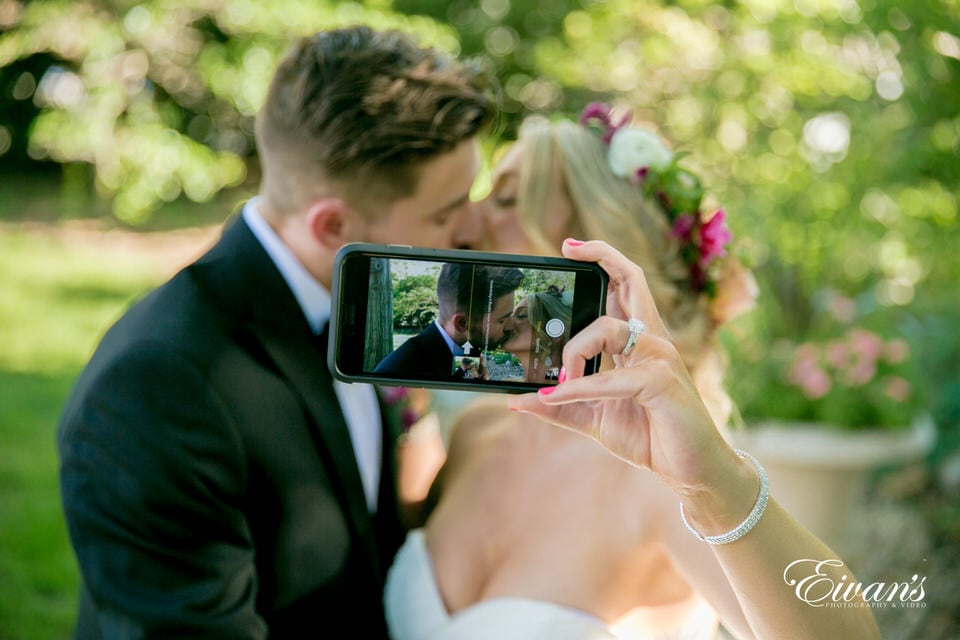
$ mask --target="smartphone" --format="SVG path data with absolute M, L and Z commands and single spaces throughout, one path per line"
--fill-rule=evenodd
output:
M 605 272 L 597 264 L 554 258 L 459 250 L 422 249 L 403 246 L 360 244 L 345 245 L 335 257 L 328 359 L 332 374 L 343 381 L 478 391 L 526 392 L 557 383 L 563 346 L 576 334 L 604 313 L 608 280 Z M 596 373 L 600 364 L 600 355 L 587 362 L 584 374 Z

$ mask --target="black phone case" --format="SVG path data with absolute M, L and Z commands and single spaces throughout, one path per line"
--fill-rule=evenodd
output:
M 379 376 L 369 373 L 352 374 L 342 370 L 340 366 L 344 335 L 344 311 L 346 296 L 351 289 L 344 281 L 344 265 L 352 255 L 361 254 L 371 258 L 414 259 L 438 262 L 462 262 L 474 264 L 511 266 L 536 269 L 590 271 L 598 276 L 600 287 L 597 297 L 597 316 L 604 314 L 608 281 L 607 273 L 597 264 L 554 257 L 532 256 L 478 251 L 419 248 L 403 245 L 383 245 L 367 243 L 351 243 L 341 248 L 335 257 L 331 297 L 331 309 L 328 352 L 328 366 L 335 378 L 347 382 L 359 382 L 390 386 L 447 389 L 480 392 L 519 393 L 531 392 L 548 385 L 529 382 L 430 380 L 412 378 L 406 379 Z M 591 374 L 600 369 L 600 354 L 588 362 L 585 373 Z

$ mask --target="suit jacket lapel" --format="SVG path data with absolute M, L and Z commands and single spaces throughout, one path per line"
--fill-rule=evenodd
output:
M 332 384 L 332 378 L 325 364 L 325 359 L 314 344 L 312 335 L 299 335 L 278 336 L 262 327 L 253 327 L 252 331 L 282 372 L 303 397 L 305 407 L 315 424 L 315 435 L 319 436 L 318 447 L 328 463 L 335 470 L 346 510 L 357 527 L 356 533 L 370 548 L 373 554 L 375 545 L 370 517 L 355 456 L 348 429 Z
M 199 282 L 237 324 L 237 330 L 253 337 L 302 398 L 305 409 L 313 422 L 311 435 L 333 475 L 342 504 L 372 562 L 377 566 L 376 542 L 348 429 L 332 384 L 332 377 L 326 366 L 325 354 L 321 353 L 299 305 L 271 259 L 242 219 L 238 219 L 228 227 L 215 247 L 192 267 Z

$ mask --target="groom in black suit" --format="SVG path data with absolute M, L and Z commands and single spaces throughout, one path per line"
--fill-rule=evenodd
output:
M 459 356 L 477 356 L 503 343 L 512 327 L 514 293 L 521 283 L 524 274 L 515 268 L 445 263 L 442 267 L 437 281 L 438 318 L 415 336 L 411 337 L 377 364 L 374 373 L 390 377 L 408 378 L 412 376 L 437 380 L 450 380 L 454 378 L 454 357 Z
M 69 530 L 82 575 L 78 638 L 263 638 L 320 637 L 383 638 L 386 634 L 381 602 L 384 573 L 404 534 L 398 513 L 393 446 L 398 432 L 381 418 L 389 414 L 372 386 L 333 383 L 324 361 L 333 255 L 347 241 L 396 242 L 435 247 L 472 246 L 481 231 L 467 196 L 478 167 L 477 134 L 490 119 L 494 106 L 483 79 L 472 69 L 416 45 L 406 35 L 357 27 L 323 33 L 301 40 L 277 70 L 257 122 L 256 135 L 263 175 L 259 197 L 248 202 L 211 251 L 132 308 L 105 336 L 67 402 L 58 432 L 62 497 Z

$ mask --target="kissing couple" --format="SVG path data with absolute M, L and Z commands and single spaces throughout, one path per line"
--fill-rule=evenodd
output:
M 262 177 L 259 194 L 244 205 L 209 252 L 130 308 L 104 336 L 65 405 L 57 433 L 62 501 L 82 580 L 76 638 L 297 638 L 308 635 L 367 638 L 508 638 L 713 637 L 720 623 L 737 638 L 879 638 L 869 608 L 812 609 L 782 583 L 783 568 L 798 558 L 837 557 L 779 506 L 756 459 L 729 446 L 723 431 L 730 405 L 721 389 L 714 331 L 752 298 L 749 277 L 727 253 L 723 213 L 702 213 L 698 198 L 682 198 L 669 187 L 682 170 L 663 142 L 595 105 L 580 122 L 530 118 L 495 170 L 491 196 L 479 203 L 469 198 L 480 164 L 479 143 L 498 109 L 490 81 L 476 66 L 419 45 L 405 33 L 350 26 L 299 40 L 276 70 L 255 126 Z M 436 500 L 401 505 L 397 460 L 407 447 L 378 388 L 332 380 L 323 355 L 334 257 L 342 245 L 358 241 L 557 255 L 598 263 L 610 277 L 606 314 L 570 340 L 559 355 L 558 383 L 533 394 L 492 399 L 465 408 L 453 430 L 446 463 L 434 483 Z M 583 362 L 601 352 L 605 367 L 596 375 L 582 376 Z M 519 324 L 519 300 L 503 322 Z

